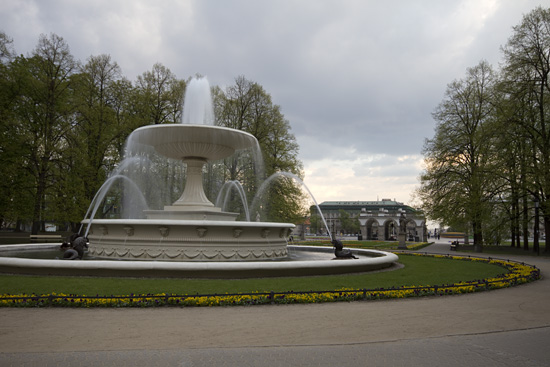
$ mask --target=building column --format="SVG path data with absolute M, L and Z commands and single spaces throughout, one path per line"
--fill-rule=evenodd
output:
M 386 240 L 385 233 L 385 225 L 381 225 L 379 224 L 377 228 L 377 234 L 378 240 L 382 240 L 382 241 Z
M 423 226 L 415 226 L 415 240 L 416 242 L 418 237 L 418 242 L 422 241 L 422 240 L 424 237 L 424 233 Z

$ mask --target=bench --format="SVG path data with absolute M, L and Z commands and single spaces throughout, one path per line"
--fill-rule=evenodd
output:
M 452 250 L 457 251 L 459 244 L 459 242 L 457 241 L 453 241 L 450 246 L 450 250 L 452 251 L 454 251 Z

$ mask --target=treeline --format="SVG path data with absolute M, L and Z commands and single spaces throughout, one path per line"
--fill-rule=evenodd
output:
M 165 66 L 156 64 L 133 82 L 124 77 L 118 64 L 108 55 L 91 56 L 84 62 L 75 59 L 63 38 L 55 34 L 41 35 L 35 48 L 29 56 L 16 55 L 12 41 L 6 33 L 0 32 L 0 214 L 0 228 L 10 227 L 19 230 L 31 224 L 33 234 L 44 229 L 44 222 L 53 222 L 62 227 L 68 225 L 73 231 L 77 228 L 98 189 L 123 157 L 126 138 L 135 129 L 145 124 L 180 123 L 187 80 L 179 79 Z M 301 176 L 302 166 L 298 158 L 298 146 L 289 124 L 278 105 L 273 104 L 271 97 L 259 84 L 238 75 L 234 84 L 224 89 L 212 87 L 217 124 L 247 131 L 258 138 L 265 163 L 263 175 L 268 176 L 277 171 L 288 171 Z M 274 219 L 292 221 L 302 215 L 300 189 L 282 181 L 269 190 L 280 191 L 271 205 Z M 239 160 L 234 158 L 217 165 L 216 170 L 223 170 L 224 179 L 243 180 L 245 185 L 256 185 L 258 176 L 253 180 L 247 177 L 258 173 L 247 173 Z M 248 187 L 246 193 L 252 192 L 252 187 Z
M 433 114 L 436 123 L 435 136 L 424 144 L 425 170 L 421 176 L 421 186 L 418 193 L 425 211 L 431 219 L 473 235 L 476 250 L 481 252 L 483 243 L 498 244 L 504 239 L 512 238 L 512 247 L 523 247 L 528 250 L 528 237 L 535 235 L 535 228 L 540 228 L 535 216 L 539 209 L 546 234 L 550 233 L 550 86 L 550 10 L 539 7 L 524 16 L 520 24 L 514 27 L 511 36 L 502 48 L 503 60 L 498 68 L 484 61 L 468 69 L 465 76 L 452 82 L 448 85 L 442 102 L 438 105 Z

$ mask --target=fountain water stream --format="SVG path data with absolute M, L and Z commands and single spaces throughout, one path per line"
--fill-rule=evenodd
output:
M 231 190 L 232 188 L 236 190 L 242 205 L 245 211 L 245 215 L 246 221 L 250 221 L 250 217 L 247 199 L 246 198 L 246 194 L 240 182 L 235 180 L 232 180 L 225 183 L 220 191 L 216 200 L 216 206 L 223 209 L 227 207 L 230 196 Z
M 305 183 L 296 175 L 292 173 L 288 172 L 276 172 L 266 179 L 260 187 L 252 203 L 252 208 L 255 208 L 259 206 L 259 201 L 261 200 L 262 196 L 265 191 L 273 181 L 281 177 L 286 177 L 295 181 L 299 183 L 308 193 L 310 197 L 313 201 L 316 207 L 326 229 L 330 239 L 333 239 L 327 223 L 317 202 L 314 196 L 309 189 Z
M 143 195 L 137 186 L 132 180 L 125 176 L 120 174 L 116 174 L 111 176 L 105 181 L 96 194 L 93 199 L 86 214 L 85 218 L 89 218 L 88 217 L 91 208 L 92 210 L 84 236 L 87 237 L 92 223 L 98 209 L 113 183 L 117 180 L 121 180 L 126 181 L 133 190 L 133 192 L 140 202 L 143 208 L 147 208 L 147 204 Z M 81 231 L 84 224 L 82 222 L 80 230 Z

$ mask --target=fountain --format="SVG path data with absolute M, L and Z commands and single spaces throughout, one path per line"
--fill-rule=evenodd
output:
M 203 185 L 203 166 L 209 162 L 229 157 L 237 151 L 254 148 L 260 150 L 255 136 L 242 131 L 213 125 L 210 90 L 205 78 L 191 80 L 185 97 L 184 112 L 181 124 L 148 125 L 135 130 L 128 138 L 127 157 L 100 189 L 87 212 L 92 215 L 82 221 L 90 245 L 86 261 L 70 261 L 0 257 L 0 272 L 34 274 L 117 276 L 188 277 L 229 278 L 339 274 L 374 270 L 391 266 L 398 258 L 394 254 L 373 250 L 353 250 L 356 259 L 333 261 L 334 253 L 331 247 L 288 246 L 288 238 L 295 226 L 291 223 L 251 221 L 243 189 L 238 181 L 229 181 L 222 188 L 214 205 L 206 196 Z M 116 219 L 94 219 L 95 214 L 115 179 L 125 183 L 135 195 L 137 185 L 132 179 L 123 175 L 121 171 L 139 160 L 135 157 L 136 147 L 145 147 L 161 156 L 183 162 L 186 166 L 186 183 L 180 198 L 162 208 L 147 208 L 132 218 Z M 220 206 L 226 206 L 228 192 L 233 187 L 241 197 L 247 221 L 236 221 L 238 213 L 224 211 Z M 54 249 L 59 245 L 1 245 L 0 252 L 35 250 L 39 248 Z M 267 185 L 279 176 L 295 180 L 309 191 L 299 178 L 289 173 L 279 173 L 268 178 L 261 187 L 252 205 L 253 209 Z M 143 208 L 145 200 L 141 192 L 137 198 Z
M 87 231 L 90 244 L 89 255 L 98 258 L 109 258 L 134 260 L 185 261 L 253 261 L 285 258 L 288 254 L 287 239 L 295 225 L 290 223 L 252 222 L 234 221 L 239 213 L 225 212 L 211 203 L 204 192 L 202 172 L 204 164 L 229 157 L 237 151 L 256 147 L 258 143 L 254 136 L 244 131 L 211 125 L 209 84 L 202 78 L 192 80 L 185 98 L 183 123 L 177 124 L 148 125 L 135 130 L 128 138 L 128 145 L 151 147 L 157 153 L 164 157 L 183 161 L 187 167 L 187 178 L 184 191 L 178 200 L 160 210 L 144 210 L 146 219 L 88 219 L 82 222 L 90 226 Z

